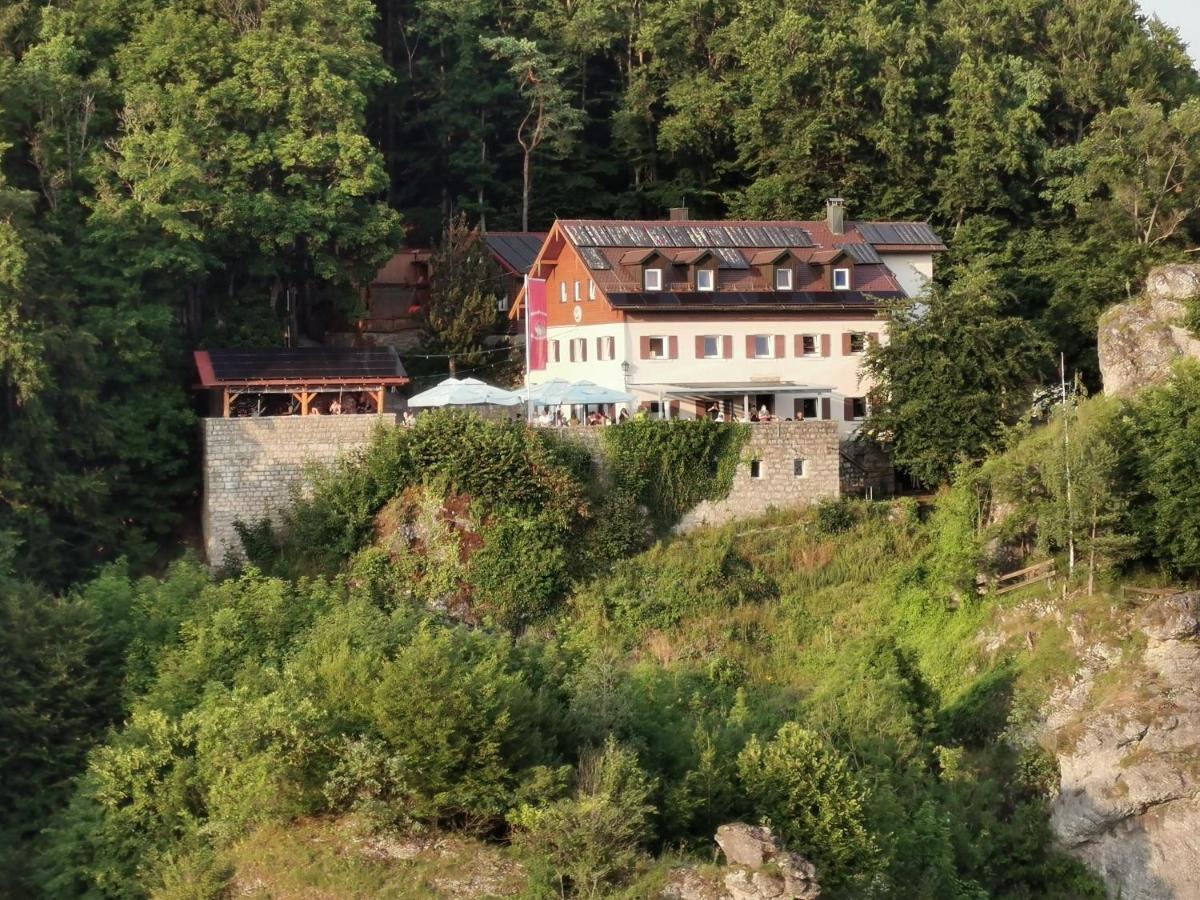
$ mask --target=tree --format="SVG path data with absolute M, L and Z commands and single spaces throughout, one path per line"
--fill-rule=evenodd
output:
M 609 736 L 601 749 L 584 752 L 577 769 L 577 784 L 574 796 L 542 807 L 523 806 L 509 816 L 520 833 L 520 842 L 532 850 L 547 855 L 562 896 L 604 897 L 603 889 L 618 882 L 630 872 L 651 835 L 651 818 L 656 810 L 649 800 L 656 785 L 639 767 L 636 754 Z
M 1191 99 L 1174 109 L 1135 97 L 1131 103 L 1098 116 L 1082 142 L 1064 150 L 1055 158 L 1071 172 L 1055 180 L 1056 201 L 1071 205 L 1084 217 L 1103 225 L 1115 234 L 1145 245 L 1157 245 L 1185 239 L 1185 227 L 1200 209 L 1200 98 Z
M 782 726 L 768 743 L 754 736 L 738 757 L 737 766 L 742 787 L 757 813 L 770 821 L 788 849 L 802 854 L 817 865 L 823 887 L 868 882 L 872 871 L 878 867 L 878 849 L 865 817 L 869 793 L 850 768 L 848 760 L 814 733 L 791 721 Z
M 455 376 L 458 364 L 479 365 L 484 361 L 483 345 L 487 337 L 494 333 L 498 318 L 499 272 L 480 230 L 469 226 L 464 214 L 459 214 L 447 227 L 440 245 L 431 259 L 430 298 L 424 313 L 429 348 L 448 353 L 450 375 Z
M 998 285 L 995 272 L 976 266 L 947 288 L 932 287 L 919 299 L 907 298 L 887 305 L 888 342 L 869 347 L 864 369 L 875 382 L 866 433 L 894 447 L 894 462 L 928 485 L 946 482 L 960 460 L 977 460 L 997 447 L 1005 425 L 1014 422 L 1028 406 L 1031 389 L 1048 363 L 1046 344 L 1031 323 L 1003 312 L 1004 293 Z
M 529 208 L 532 185 L 532 157 L 541 147 L 560 156 L 569 151 L 583 122 L 582 113 L 572 105 L 570 96 L 562 82 L 564 68 L 552 62 L 549 56 L 532 40 L 525 38 L 498 37 L 482 39 L 482 44 L 497 58 L 508 62 L 510 75 L 514 78 L 520 93 L 527 103 L 526 111 L 516 130 L 516 137 L 523 154 L 522 171 L 522 207 L 521 230 L 529 231 Z
M 1193 361 L 1180 364 L 1173 380 L 1164 386 L 1150 390 L 1130 404 L 1127 423 L 1136 429 L 1136 473 L 1145 495 L 1137 505 L 1133 515 L 1145 549 L 1178 574 L 1191 575 L 1200 570 L 1200 479 L 1195 478 L 1195 452 L 1200 443 L 1200 366 Z

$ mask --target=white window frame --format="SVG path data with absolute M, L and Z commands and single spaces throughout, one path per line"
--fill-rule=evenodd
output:
M 850 332 L 850 353 L 854 355 L 861 355 L 866 353 L 869 341 L 868 332 Z M 855 349 L 854 345 L 856 338 L 861 338 L 861 345 L 859 349 Z
M 852 402 L 856 400 L 862 400 L 863 416 L 854 416 L 848 421 L 857 422 L 865 421 L 869 415 L 869 405 L 867 397 L 854 397 L 850 398 Z
M 832 280 L 833 290 L 851 290 L 851 271 L 848 267 L 833 268 Z
M 788 291 L 793 289 L 793 272 L 791 268 L 787 267 L 780 267 L 775 269 L 774 282 L 775 290 L 780 291 Z
M 750 461 L 750 478 L 754 480 L 762 480 L 765 476 L 765 462 L 760 459 L 755 459 Z M 757 474 L 755 474 L 756 468 L 757 470 Z
M 696 272 L 696 287 L 697 291 L 706 292 L 711 292 L 715 291 L 715 271 L 711 269 L 698 269 Z M 707 276 L 707 285 L 703 284 L 701 278 Z
M 643 283 L 644 289 L 648 291 L 661 291 L 663 282 L 663 270 L 660 268 L 648 268 L 644 270 Z
M 804 479 L 808 477 L 809 473 L 809 467 L 807 458 L 794 458 L 793 463 L 793 477 L 799 479 Z M 800 471 L 796 472 L 797 464 Z
M 560 284 L 560 303 L 566 303 L 568 299 L 568 287 L 566 281 L 562 281 Z
M 703 335 L 702 339 L 704 343 L 704 351 L 701 359 L 718 359 L 723 358 L 722 346 L 723 340 L 723 336 L 719 335 Z M 707 351 L 707 341 L 714 341 L 714 351 L 711 355 Z
M 581 302 L 582 298 L 581 282 L 578 280 L 574 280 L 574 302 Z
M 820 338 L 820 334 L 801 334 L 801 351 L 800 356 L 804 358 L 817 357 L 821 355 Z M 812 340 L 813 348 L 810 352 L 804 349 L 804 342 L 806 338 Z
M 774 349 L 774 336 L 769 334 L 765 335 L 752 335 L 754 342 L 755 351 L 752 358 L 757 359 L 771 359 L 775 358 Z M 759 353 L 758 348 L 758 343 L 761 339 L 766 342 L 766 353 Z
M 588 295 L 587 299 L 590 301 L 594 301 L 596 298 L 596 285 L 594 279 L 589 279 L 588 288 Z
M 669 338 L 666 336 L 649 336 L 647 345 L 648 359 L 655 360 L 663 360 L 669 358 L 670 348 Z M 653 345 L 655 341 L 661 342 L 661 354 L 656 356 L 653 352 Z

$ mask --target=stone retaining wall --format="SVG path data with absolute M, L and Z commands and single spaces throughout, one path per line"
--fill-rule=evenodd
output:
M 394 425 L 397 418 L 393 414 L 374 415 L 238 418 L 208 418 L 201 420 L 204 484 L 203 527 L 206 555 L 211 564 L 220 564 L 229 550 L 240 551 L 240 542 L 233 525 L 238 520 L 251 524 L 276 515 L 281 508 L 289 504 L 309 462 L 330 463 L 343 453 L 364 446 L 380 423 Z
M 840 465 L 837 423 L 832 421 L 804 421 L 751 424 L 751 435 L 744 447 L 729 495 L 721 501 L 704 501 L 684 516 L 676 530 L 684 532 L 705 524 L 722 524 L 734 519 L 759 515 L 771 508 L 797 507 L 840 495 Z M 803 475 L 796 474 L 796 460 L 804 460 Z M 757 467 L 758 477 L 753 474 Z

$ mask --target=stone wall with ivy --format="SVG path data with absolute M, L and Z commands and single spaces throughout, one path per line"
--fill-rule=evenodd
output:
M 396 424 L 394 414 L 375 415 L 254 417 L 250 418 L 206 418 L 201 421 L 204 485 L 202 521 L 206 556 L 210 564 L 220 564 L 229 550 L 241 548 L 234 522 L 256 523 L 264 517 L 273 517 L 291 502 L 295 490 L 301 486 L 306 466 L 310 463 L 330 463 L 345 452 L 366 446 L 379 423 Z
M 722 499 L 704 500 L 687 512 L 677 525 L 678 531 L 687 531 L 704 524 L 720 524 L 739 518 L 761 514 L 772 508 L 796 507 L 840 496 L 839 443 L 836 423 L 830 420 L 757 424 L 749 425 L 750 433 L 741 450 L 728 494 Z

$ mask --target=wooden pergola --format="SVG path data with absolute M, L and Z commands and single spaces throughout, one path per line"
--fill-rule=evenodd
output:
M 209 407 L 214 411 L 219 408 L 223 417 L 231 417 L 235 400 L 244 393 L 289 395 L 298 402 L 301 415 L 309 415 L 313 402 L 320 393 L 364 392 L 373 395 L 377 413 L 383 413 L 386 389 L 409 383 L 409 379 L 394 348 L 353 349 L 349 348 L 318 347 L 293 349 L 199 350 L 194 355 L 199 381 L 197 388 L 209 392 L 215 401 Z

